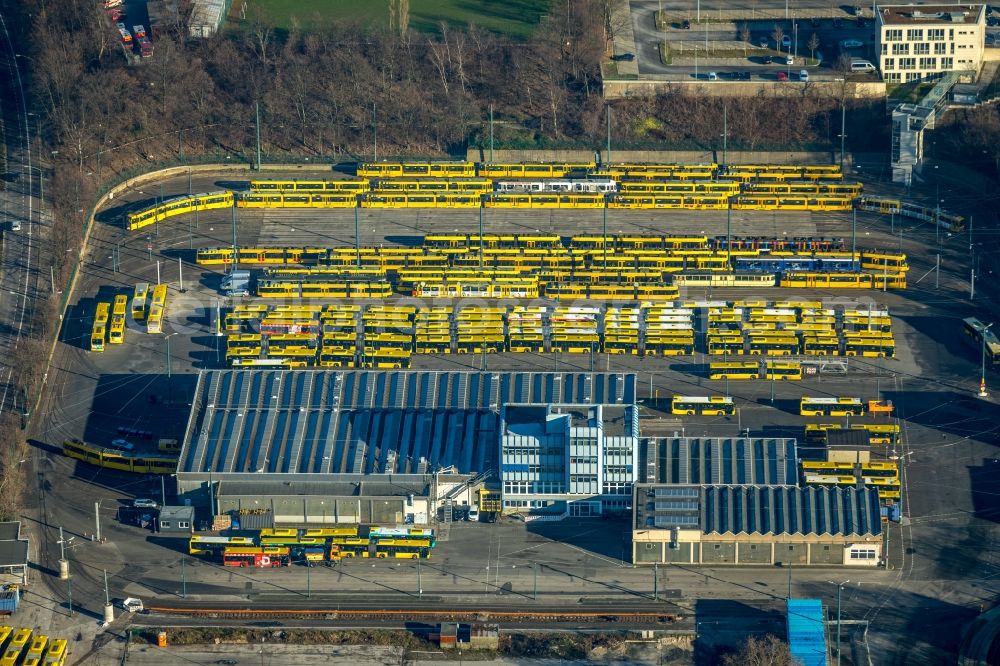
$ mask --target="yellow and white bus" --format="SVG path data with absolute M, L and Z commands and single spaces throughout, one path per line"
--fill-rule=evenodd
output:
M 149 283 L 137 283 L 134 288 L 131 306 L 131 315 L 134 320 L 139 321 L 145 318 L 149 303 Z
M 865 412 L 865 406 L 860 398 L 852 397 L 826 397 L 816 398 L 805 396 L 800 399 L 800 416 L 862 416 Z
M 734 415 L 737 411 L 732 397 L 719 396 L 673 396 L 671 404 L 671 413 L 675 415 Z
M 802 379 L 802 372 L 801 363 L 796 362 L 766 361 L 766 371 L 765 376 L 767 379 L 782 380 L 792 380 L 797 381 Z

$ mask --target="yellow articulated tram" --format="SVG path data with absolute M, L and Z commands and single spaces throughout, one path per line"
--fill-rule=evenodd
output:
M 443 161 L 441 162 L 384 162 L 364 163 L 358 164 L 357 173 L 358 178 L 387 178 L 418 177 L 452 178 L 473 177 L 477 175 L 474 163 L 459 161 Z M 493 175 L 481 173 L 481 176 Z
M 235 206 L 242 208 L 352 208 L 358 205 L 358 194 L 353 192 L 328 193 L 282 192 L 251 192 L 238 195 Z
M 359 193 L 366 192 L 371 189 L 369 181 L 364 179 L 350 179 L 348 180 L 254 180 L 250 181 L 250 191 L 255 193 L 260 192 L 300 192 L 313 193 L 336 192 L 352 192 Z
M 64 441 L 63 446 L 64 455 L 104 468 L 146 474 L 173 474 L 177 471 L 178 457 L 154 453 L 145 454 L 125 452 L 118 449 L 104 448 L 74 439 Z
M 230 191 L 216 192 L 176 197 L 165 201 L 155 206 L 133 213 L 128 214 L 126 220 L 126 228 L 131 231 L 137 230 L 174 216 L 193 212 L 232 207 L 234 202 L 234 194 Z

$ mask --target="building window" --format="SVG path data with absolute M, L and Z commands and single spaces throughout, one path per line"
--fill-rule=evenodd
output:
M 904 70 L 911 70 L 915 69 L 916 65 L 916 59 L 911 57 L 912 58 L 899 58 L 899 69 Z
M 912 42 L 919 41 L 923 41 L 923 29 L 908 29 L 906 35 L 907 33 L 907 41 Z
M 910 45 L 905 43 L 901 43 L 897 44 L 892 44 L 892 55 L 908 55 Z
M 757 545 L 755 544 L 750 544 L 749 549 L 752 550 L 757 550 Z
M 789 552 L 794 550 L 794 545 L 790 545 L 787 547 Z
M 652 550 L 655 548 L 656 544 L 651 543 L 647 543 L 643 545 L 645 545 L 645 549 L 648 550 Z
M 159 525 L 160 525 L 161 528 L 170 528 L 172 524 L 168 521 L 160 521 Z
M 823 548 L 824 551 L 828 551 L 830 550 L 830 546 L 829 545 L 825 545 Z
M 885 41 L 891 42 L 892 41 L 902 41 L 903 35 L 901 29 L 890 29 L 885 31 Z
M 936 69 L 937 63 L 937 59 L 933 57 L 926 58 L 920 58 L 920 69 L 925 70 L 932 70 Z
M 178 524 L 178 528 L 182 529 L 186 529 L 190 528 L 190 523 L 186 521 L 179 521 Z
M 913 51 L 914 55 L 925 55 L 930 53 L 930 44 L 926 43 L 915 43 Z
M 898 72 L 890 72 L 885 75 L 886 82 L 891 83 L 899 83 L 901 79 L 901 74 Z
M 889 70 L 894 69 L 895 62 L 895 58 L 886 58 L 883 62 L 883 70 Z
M 715 550 L 719 550 L 721 548 L 721 544 L 714 544 L 714 548 Z
M 943 41 L 945 38 L 945 33 L 944 29 L 940 28 L 933 28 L 927 30 L 927 39 L 930 41 Z
M 873 548 L 859 548 L 850 550 L 850 559 L 855 560 L 869 560 L 876 559 L 876 550 Z
M 947 44 L 942 42 L 940 43 L 934 43 L 934 53 L 939 55 L 947 53 Z

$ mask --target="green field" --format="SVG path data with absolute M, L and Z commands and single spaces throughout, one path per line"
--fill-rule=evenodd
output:
M 438 32 L 441 21 L 459 28 L 474 24 L 493 32 L 507 34 L 519 39 L 528 38 L 548 7 L 548 0 L 411 0 L 409 28 L 421 32 Z M 387 27 L 389 15 L 389 0 L 255 0 L 277 28 L 287 30 L 291 24 L 291 17 L 296 16 L 303 30 L 327 25 L 335 21 L 346 21 Z

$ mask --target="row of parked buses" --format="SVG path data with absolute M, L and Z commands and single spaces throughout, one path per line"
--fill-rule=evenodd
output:
M 144 453 L 124 450 L 110 446 L 104 447 L 74 439 L 63 441 L 63 453 L 67 456 L 102 468 L 144 474 L 174 474 L 177 470 L 178 456 L 163 452 L 152 452 Z
M 857 464 L 853 463 L 822 461 L 801 461 L 802 480 L 806 485 L 835 486 L 863 486 L 877 489 L 880 500 L 898 501 L 902 495 L 898 463 L 889 461 L 875 461 Z
M 132 295 L 120 294 L 115 295 L 112 302 L 101 301 L 96 304 L 89 345 L 90 352 L 104 352 L 107 344 L 123 344 L 129 316 L 136 325 L 145 322 L 146 332 L 150 334 L 162 334 L 162 319 L 165 313 L 167 298 L 167 284 L 156 284 L 151 288 L 149 283 L 140 283 L 135 285 Z
M 54 638 L 28 628 L 17 628 L 8 625 L 0 626 L 0 666 L 63 666 L 66 662 L 68 655 L 68 641 L 63 638 Z
M 203 556 L 220 561 L 226 566 L 261 568 L 273 568 L 298 563 L 309 566 L 319 563 L 328 563 L 350 558 L 428 559 L 437 544 L 433 528 L 358 526 L 344 526 L 325 528 L 272 528 L 260 530 L 253 536 L 236 536 L 193 535 L 189 541 L 189 554 Z

